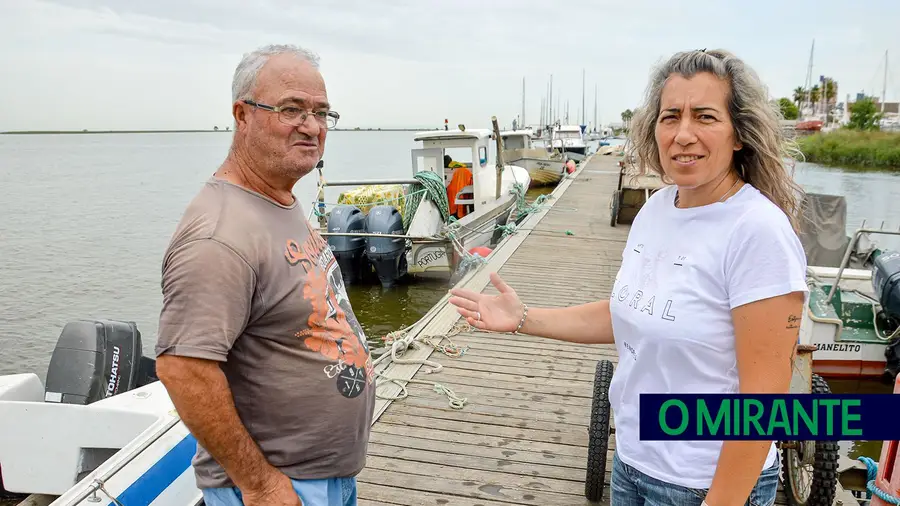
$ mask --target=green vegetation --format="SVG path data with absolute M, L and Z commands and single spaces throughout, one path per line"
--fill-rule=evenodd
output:
M 879 130 L 879 123 L 881 119 L 881 114 L 877 112 L 875 101 L 869 96 L 855 102 L 850 108 L 850 119 L 847 128 L 855 130 L 868 131 Z
M 900 170 L 900 133 L 885 132 L 847 128 L 827 133 L 820 133 L 797 139 L 799 146 L 807 161 L 822 164 L 843 166 Z M 851 125 L 853 120 L 851 116 Z
M 794 120 L 798 119 L 799 115 L 799 108 L 788 98 L 783 97 L 777 100 L 777 104 L 785 120 Z

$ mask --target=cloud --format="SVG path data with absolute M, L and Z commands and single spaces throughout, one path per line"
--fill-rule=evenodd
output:
M 543 0 L 456 0 L 449 2 L 410 0 L 255 0 L 17 0 L 7 2 L 0 23 L 0 43 L 15 50 L 0 53 L 0 62 L 14 77 L 0 82 L 0 130 L 24 128 L 194 128 L 229 122 L 230 80 L 237 61 L 246 51 L 266 43 L 296 43 L 320 53 L 330 97 L 342 113 L 342 126 L 431 126 L 444 121 L 485 124 L 494 113 L 508 124 L 521 110 L 522 78 L 526 81 L 526 120 L 536 121 L 552 74 L 555 106 L 569 107 L 571 119 L 580 119 L 584 69 L 587 118 L 593 119 L 595 86 L 599 97 L 597 107 L 601 122 L 620 121 L 619 112 L 637 105 L 653 65 L 679 49 L 723 47 L 732 50 L 757 69 L 774 96 L 785 96 L 804 81 L 811 40 L 816 38 L 815 74 L 829 74 L 839 81 L 842 92 L 870 86 L 885 48 L 900 55 L 900 42 L 892 35 L 900 24 L 900 4 L 878 0 L 867 8 L 879 16 L 848 16 L 852 2 L 823 9 L 813 1 L 757 3 L 753 10 L 717 0 L 628 1 L 562 0 L 552 5 Z

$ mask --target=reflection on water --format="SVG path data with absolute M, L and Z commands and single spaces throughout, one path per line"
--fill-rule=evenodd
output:
M 380 284 L 358 285 L 351 285 L 346 288 L 358 320 L 360 321 L 373 348 L 377 348 L 383 346 L 383 338 L 386 334 L 412 325 L 422 317 L 446 294 L 450 287 L 448 279 L 432 279 L 418 278 L 408 279 L 391 288 L 382 288 Z M 532 203 L 540 196 L 552 192 L 554 187 L 530 188 L 526 193 L 526 203 Z
M 379 285 L 352 285 L 347 287 L 349 297 L 353 306 L 355 315 L 362 325 L 370 343 L 377 347 L 383 344 L 382 338 L 388 333 L 399 330 L 416 322 L 442 297 L 446 294 L 449 288 L 447 281 L 437 280 L 417 280 L 413 283 L 405 282 L 387 289 L 383 288 Z
M 884 383 L 877 380 L 859 380 L 837 379 L 828 379 L 827 381 L 833 393 L 848 394 L 891 394 L 893 390 L 893 385 Z M 853 459 L 863 456 L 869 457 L 878 460 L 882 446 L 882 441 L 841 441 L 839 446 L 841 454 Z

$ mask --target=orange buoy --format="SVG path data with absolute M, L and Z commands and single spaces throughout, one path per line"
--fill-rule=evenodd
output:
M 566 171 L 569 175 L 570 174 L 574 173 L 576 169 L 576 166 L 573 160 L 568 160 L 566 163 Z
M 474 247 L 469 250 L 469 253 L 473 255 L 477 254 L 483 258 L 486 258 L 492 252 L 491 248 L 484 246 L 477 246 L 479 247 Z

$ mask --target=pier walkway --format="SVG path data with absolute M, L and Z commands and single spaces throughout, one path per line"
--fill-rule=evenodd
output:
M 384 374 L 439 383 L 468 400 L 462 409 L 452 409 L 445 395 L 424 384 L 409 384 L 406 399 L 378 402 L 366 469 L 359 477 L 360 505 L 396 505 L 497 506 L 513 504 L 572 505 L 590 504 L 584 497 L 585 470 L 587 462 L 588 427 L 595 366 L 599 359 L 617 360 L 614 346 L 580 346 L 537 337 L 468 331 L 451 337 L 456 344 L 469 347 L 463 357 L 451 358 L 424 346 L 420 352 L 407 351 L 403 359 L 425 358 L 443 365 L 443 370 L 428 375 L 429 366 L 394 364 Z M 617 185 L 618 157 L 597 155 L 560 183 L 542 210 L 528 217 L 515 234 L 497 248 L 483 268 L 463 280 L 465 288 L 496 294 L 487 274 L 496 270 L 529 306 L 569 306 L 608 297 L 628 232 L 628 226 L 610 227 L 609 200 Z M 446 334 L 459 320 L 455 309 L 443 299 L 420 332 L 429 335 Z M 384 396 L 397 395 L 399 387 L 388 382 L 377 390 Z M 607 484 L 612 466 L 607 462 Z M 609 490 L 604 491 L 604 502 L 608 503 Z M 609 457 L 615 444 L 611 437 Z
M 455 344 L 469 347 L 461 357 L 451 358 L 428 347 L 406 352 L 402 358 L 416 363 L 392 364 L 383 372 L 386 376 L 439 383 L 467 401 L 461 410 L 452 408 L 445 394 L 424 383 L 409 383 L 407 397 L 396 401 L 378 400 L 365 470 L 358 476 L 360 506 L 393 505 L 495 506 L 524 505 L 591 505 L 584 497 L 587 460 L 588 432 L 595 370 L 598 360 L 618 361 L 614 345 L 584 346 L 530 336 L 468 331 L 451 336 Z M 541 211 L 529 216 L 516 233 L 496 249 L 485 266 L 463 279 L 461 286 L 485 293 L 496 293 L 487 276 L 496 270 L 529 306 L 570 306 L 609 297 L 629 228 L 626 224 L 610 227 L 610 201 L 618 183 L 618 157 L 596 155 L 559 184 Z M 441 336 L 451 332 L 462 320 L 444 298 L 413 332 L 428 336 Z M 609 504 L 609 482 L 615 438 L 610 436 L 602 504 Z M 834 502 L 835 506 L 859 504 L 838 482 Z M 401 392 L 395 383 L 380 384 L 378 394 L 386 398 Z M 442 370 L 429 374 L 430 366 L 419 365 L 424 358 L 442 365 Z M 777 505 L 788 504 L 780 482 Z

